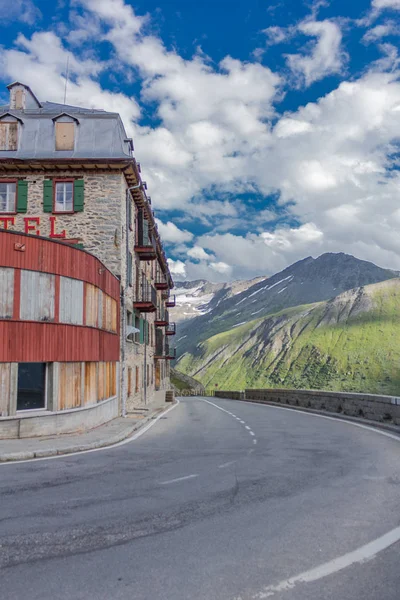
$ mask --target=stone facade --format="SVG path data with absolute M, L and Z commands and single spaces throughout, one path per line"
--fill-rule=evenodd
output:
M 126 209 L 127 183 L 122 171 L 101 169 L 92 172 L 87 169 L 68 171 L 55 169 L 37 172 L 29 172 L 22 177 L 20 172 L 8 172 L 6 177 L 0 174 L 0 179 L 24 179 L 28 184 L 28 201 L 26 213 L 18 213 L 14 215 L 0 214 L 0 228 L 60 239 L 73 239 L 98 258 L 120 279 L 127 311 L 134 315 L 133 303 L 138 293 L 137 286 L 142 273 L 154 287 L 157 261 L 141 261 L 135 254 L 136 219 L 137 213 L 133 200 L 129 199 L 132 205 L 132 227 L 126 228 Z M 158 359 L 154 359 L 156 334 L 155 313 L 147 313 L 147 319 L 149 326 L 149 344 L 121 339 L 121 353 L 125 347 L 125 372 L 123 365 L 121 371 L 126 379 L 119 389 L 126 391 L 126 406 L 127 412 L 134 410 L 136 406 L 149 403 L 157 396 L 165 395 L 165 390 L 169 388 L 169 360 L 159 360 L 160 377 L 159 390 L 155 387 L 156 367 Z M 70 214 L 51 213 L 43 211 L 43 194 L 44 182 L 48 179 L 84 179 L 84 211 Z M 126 235 L 128 235 L 128 250 L 133 257 L 131 285 L 127 283 L 127 252 Z M 161 291 L 157 291 L 157 299 L 159 303 L 163 302 Z M 145 377 L 147 381 L 146 390 L 144 386 Z M 124 317 L 121 310 L 121 322 Z
M 60 236 L 65 232 L 66 239 L 74 239 L 83 243 L 85 250 L 91 252 L 105 264 L 115 275 L 119 276 L 121 268 L 121 201 L 124 179 L 122 172 L 105 172 L 87 175 L 87 171 L 65 171 L 55 170 L 44 173 L 30 173 L 23 177 L 28 183 L 28 201 L 27 212 L 14 215 L 0 214 L 0 228 L 5 225 L 4 219 L 8 218 L 7 229 L 13 231 L 20 231 L 52 238 L 52 222 L 53 222 L 53 235 Z M 71 214 L 55 214 L 43 212 L 43 193 L 44 179 L 84 179 L 84 211 Z M 21 172 L 9 172 L 5 178 L 10 179 L 21 179 Z M 40 218 L 40 223 L 36 222 L 34 218 Z M 55 217 L 55 221 L 51 221 L 51 217 Z M 0 174 L 0 181 L 4 177 Z M 14 225 L 10 220 L 14 219 Z

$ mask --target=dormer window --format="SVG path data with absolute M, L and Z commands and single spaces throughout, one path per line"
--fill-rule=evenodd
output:
M 16 151 L 18 148 L 18 123 L 20 120 L 8 113 L 4 114 L 0 117 L 0 151 Z
M 73 151 L 75 148 L 76 125 L 80 122 L 77 119 L 66 113 L 64 113 L 53 118 L 55 125 L 55 151 Z

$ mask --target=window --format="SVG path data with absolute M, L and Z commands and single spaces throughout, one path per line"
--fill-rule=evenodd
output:
M 11 182 L 0 182 L 0 213 L 16 213 L 16 182 L 9 183 Z
M 45 408 L 46 404 L 46 395 L 45 391 L 46 387 L 46 363 L 19 363 L 18 368 L 17 407 L 17 410 L 31 410 Z
M 55 122 L 55 149 L 58 151 L 67 151 L 74 150 L 75 126 L 73 122 Z
M 55 187 L 55 201 L 54 212 L 74 212 L 74 204 L 73 200 L 74 194 L 74 186 L 73 182 L 69 181 L 63 182 L 56 182 Z
M 18 124 L 15 122 L 0 122 L 0 150 L 7 151 L 13 151 L 17 150 L 18 128 Z
M 15 109 L 19 109 L 19 110 L 24 108 L 24 92 L 21 88 L 20 90 L 16 90 L 15 95 Z
M 128 368 L 128 396 L 131 396 L 132 394 L 132 368 Z
M 127 329 L 128 329 L 133 326 L 133 317 L 132 312 L 128 311 L 127 312 Z M 133 342 L 135 339 L 135 334 L 133 333 L 131 333 L 127 335 L 127 340 L 131 342 Z
M 137 365 L 135 368 L 135 393 L 138 393 L 139 391 L 139 368 Z

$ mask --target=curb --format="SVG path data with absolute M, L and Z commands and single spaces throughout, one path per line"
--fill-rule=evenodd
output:
M 155 410 L 149 415 L 121 434 L 114 435 L 113 437 L 86 444 L 81 444 L 63 449 L 51 448 L 47 450 L 29 451 L 25 452 L 23 451 L 0 455 L 0 464 L 3 463 L 49 457 L 66 455 L 88 451 L 111 446 L 123 441 L 131 436 L 136 431 L 148 424 L 148 422 L 154 419 L 156 415 L 161 414 L 167 410 L 172 406 L 176 404 L 176 400 L 166 406 Z
M 222 398 L 220 399 L 243 402 L 249 404 L 251 403 L 269 406 L 302 412 L 321 415 L 334 418 L 334 419 L 363 424 L 367 426 L 392 432 L 398 434 L 400 437 L 400 426 L 391 425 L 387 425 L 381 422 L 349 416 L 334 412 L 295 406 L 271 401 L 264 401 L 253 399 L 245 400 L 247 399 L 241 400 L 230 398 Z

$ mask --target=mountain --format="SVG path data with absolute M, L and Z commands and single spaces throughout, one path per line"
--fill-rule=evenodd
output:
M 257 318 L 275 313 L 287 308 L 331 299 L 347 290 L 394 278 L 397 274 L 390 270 L 381 268 L 371 263 L 343 253 L 326 253 L 315 259 L 311 256 L 297 262 L 272 277 L 254 284 L 236 295 L 222 299 L 208 308 L 207 313 L 181 323 L 178 328 L 177 343 L 177 356 L 181 356 L 186 352 L 193 353 L 199 343 L 218 333 L 231 330 Z
M 170 375 L 172 388 L 176 394 L 181 394 L 186 391 L 192 392 L 193 391 L 197 391 L 197 393 L 204 391 L 204 386 L 198 381 L 189 376 L 179 372 L 175 369 L 171 368 Z
M 179 370 L 199 379 L 207 388 L 218 384 L 219 389 L 238 390 L 249 388 L 281 387 L 303 389 L 318 389 L 400 395 L 400 278 L 349 290 L 328 301 L 284 309 L 265 318 L 260 318 L 211 337 L 200 343 L 193 351 L 182 356 L 178 364 Z
M 251 280 L 236 281 L 229 283 L 212 283 L 205 280 L 200 280 L 185 282 L 176 282 L 176 287 L 174 291 L 176 298 L 176 308 L 170 310 L 171 320 L 178 323 L 178 322 L 206 314 L 218 306 L 220 302 L 244 291 L 255 284 L 266 280 L 266 277 L 259 277 Z

